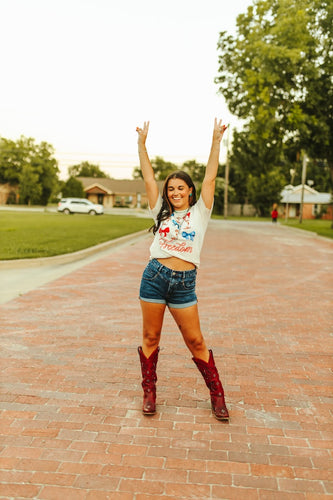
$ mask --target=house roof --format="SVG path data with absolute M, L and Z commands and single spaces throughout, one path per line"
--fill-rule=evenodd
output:
M 6 194 L 10 191 L 17 191 L 18 187 L 18 185 L 12 185 L 8 183 L 3 183 L 5 184 L 0 184 L 0 192 L 6 193 Z
M 328 204 L 332 202 L 332 197 L 331 193 L 319 192 L 307 185 L 304 185 L 304 196 L 303 203 L 308 204 Z M 302 185 L 294 186 L 288 185 L 281 191 L 281 203 L 294 203 L 299 204 L 301 203 L 302 189 Z
M 119 192 L 123 193 L 130 192 L 130 193 L 137 192 L 145 193 L 145 188 L 144 181 L 140 179 L 132 180 L 118 180 L 107 178 L 78 177 L 78 179 L 82 182 L 85 192 L 95 187 L 100 188 L 108 194 L 119 193 Z
M 127 179 L 117 180 L 119 179 L 102 178 L 82 177 L 78 177 L 82 184 L 86 192 L 92 189 L 97 188 L 103 190 L 107 194 L 112 194 L 119 193 L 125 194 L 142 193 L 140 194 L 146 193 L 145 184 L 142 179 L 137 179 L 131 180 Z M 163 186 L 163 182 L 158 182 L 159 187 Z

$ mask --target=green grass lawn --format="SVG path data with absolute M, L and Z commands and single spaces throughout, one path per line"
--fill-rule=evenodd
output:
M 281 221 L 281 224 L 284 225 L 317 233 L 318 235 L 330 238 L 333 238 L 332 221 L 328 220 L 315 220 L 317 219 L 309 220 L 303 220 L 301 225 L 298 220 L 290 219 L 289 218 L 288 222 Z
M 43 257 L 58 255 L 73 252 L 132 233 L 147 229 L 152 225 L 151 219 L 119 215 L 90 216 L 78 214 L 70 216 L 66 216 L 62 214 L 49 212 L 24 212 L 0 211 L 0 260 Z
M 299 219 L 289 219 L 288 222 L 284 222 L 280 217 L 279 222 L 281 225 L 285 225 L 299 229 L 305 230 L 317 233 L 318 235 L 330 238 L 333 238 L 332 221 L 328 220 L 319 220 L 315 219 L 311 220 L 303 220 L 301 224 L 299 223 Z M 237 217 L 231 216 L 226 220 L 237 220 L 242 221 L 271 222 L 271 217 Z M 223 219 L 223 216 L 217 215 L 213 215 L 213 218 L 219 219 Z
M 45 257 L 69 253 L 93 246 L 119 237 L 149 228 L 152 224 L 151 219 L 122 215 L 106 215 L 93 217 L 88 215 L 75 215 L 71 216 L 50 212 L 24 212 L 0 211 L 0 260 Z M 315 232 L 322 236 L 333 238 L 333 230 L 331 226 L 331 221 L 317 220 L 303 220 L 302 225 L 296 220 L 289 220 L 287 225 L 292 227 Z M 270 223 L 270 218 L 254 218 L 235 218 L 231 217 L 227 220 L 265 221 Z M 213 218 L 223 219 L 220 215 Z M 280 224 L 286 224 L 282 220 Z

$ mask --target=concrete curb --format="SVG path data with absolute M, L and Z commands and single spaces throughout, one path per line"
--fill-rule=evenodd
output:
M 97 253 L 135 240 L 141 237 L 149 235 L 146 229 L 138 232 L 133 233 L 84 249 L 76 252 L 65 254 L 48 257 L 40 258 L 9 260 L 0 260 L 0 269 L 14 269 L 38 267 L 48 265 L 53 265 L 69 263 L 80 260 Z

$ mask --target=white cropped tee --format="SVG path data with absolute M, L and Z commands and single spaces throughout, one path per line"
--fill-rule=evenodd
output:
M 175 211 L 172 215 L 162 222 L 154 237 L 153 243 L 150 248 L 150 259 L 166 258 L 174 256 L 186 261 L 193 263 L 196 267 L 200 267 L 200 255 L 205 234 L 211 214 L 212 210 L 206 207 L 201 195 L 196 204 L 184 211 Z M 162 198 L 160 193 L 157 202 L 154 208 L 149 210 L 156 224 L 158 214 L 162 206 Z

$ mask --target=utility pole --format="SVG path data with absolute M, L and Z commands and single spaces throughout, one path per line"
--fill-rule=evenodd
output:
M 228 125 L 227 142 L 227 154 L 226 158 L 225 175 L 224 196 L 224 219 L 227 219 L 228 215 L 228 195 L 229 175 L 229 142 L 230 128 L 230 124 Z
M 287 196 L 286 211 L 285 218 L 285 222 L 289 221 L 288 220 L 289 214 L 289 200 L 290 192 L 288 192 Z M 291 179 L 290 183 L 292 187 L 293 184 L 294 178 L 296 171 L 295 169 L 290 169 L 289 173 L 290 172 Z
M 302 169 L 302 182 L 301 201 L 300 206 L 299 223 L 302 223 L 303 215 L 304 194 L 304 193 L 306 178 L 306 174 L 307 158 L 305 153 L 303 154 Z

